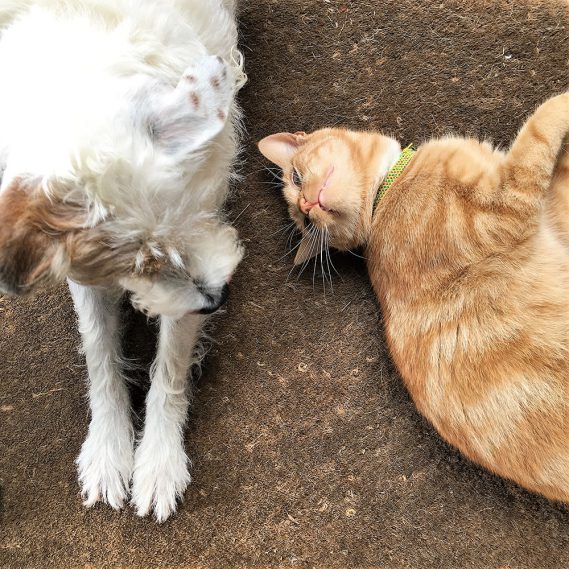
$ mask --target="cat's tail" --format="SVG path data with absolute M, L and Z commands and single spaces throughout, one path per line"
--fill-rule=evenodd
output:
M 535 201 L 536 205 L 540 202 L 543 194 L 550 187 L 555 169 L 564 141 L 569 134 L 569 91 L 550 99 L 541 105 L 525 123 L 512 145 L 506 158 L 504 183 L 507 188 L 519 196 L 525 196 L 526 200 Z

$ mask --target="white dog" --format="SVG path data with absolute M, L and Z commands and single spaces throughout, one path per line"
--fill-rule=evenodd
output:
M 233 0 L 0 0 L 0 292 L 23 295 L 43 284 L 68 278 L 76 309 L 90 378 L 89 390 L 91 417 L 88 435 L 77 460 L 80 482 L 86 506 L 101 501 L 120 509 L 129 494 L 139 516 L 153 512 L 160 522 L 172 513 L 190 480 L 183 442 L 183 430 L 188 408 L 187 376 L 205 314 L 215 311 L 225 300 L 227 284 L 243 255 L 235 230 L 223 221 L 221 214 L 236 153 L 239 115 L 233 96 L 245 80 L 237 45 Z M 136 445 L 134 437 L 129 398 L 120 360 L 118 300 L 128 290 L 136 307 L 160 319 L 159 343 L 146 402 L 145 427 Z

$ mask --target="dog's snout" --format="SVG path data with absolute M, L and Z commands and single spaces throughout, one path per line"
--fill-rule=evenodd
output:
M 222 306 L 224 305 L 227 300 L 229 293 L 229 287 L 226 283 L 216 295 L 209 294 L 205 295 L 208 300 L 208 305 L 203 308 L 198 312 L 201 314 L 211 314 L 218 310 Z

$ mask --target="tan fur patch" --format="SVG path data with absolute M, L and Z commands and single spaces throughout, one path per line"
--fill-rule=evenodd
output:
M 174 270 L 164 258 L 158 258 L 145 249 L 142 241 L 127 241 L 119 235 L 115 235 L 105 222 L 95 227 L 87 227 L 87 210 L 80 204 L 50 200 L 40 188 L 17 180 L 0 195 L 0 289 L 12 294 L 23 294 L 31 291 L 39 285 L 61 280 L 67 276 L 80 283 L 88 285 L 106 285 L 114 283 L 120 278 L 134 274 L 150 276 Z M 146 251 L 137 265 L 137 254 Z
M 61 278 L 56 272 L 64 268 L 61 256 L 62 236 L 69 232 L 75 231 L 85 222 L 78 207 L 72 204 L 63 204 L 50 201 L 43 191 L 39 188 L 31 186 L 18 179 L 0 194 L 0 286 L 9 293 L 20 294 L 28 292 L 41 282 Z M 58 261 L 52 266 L 54 260 Z

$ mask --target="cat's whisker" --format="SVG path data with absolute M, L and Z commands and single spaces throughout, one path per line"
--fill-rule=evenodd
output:
M 313 230 L 309 237 L 309 251 L 312 250 L 315 244 L 318 228 L 312 224 Z M 309 257 L 303 264 L 297 276 L 297 280 L 298 280 L 310 262 L 311 258 L 313 257 Z
M 314 257 L 313 272 L 312 281 L 313 289 L 313 293 L 315 289 L 315 281 L 317 262 L 317 256 Z
M 296 224 L 292 221 L 291 233 L 288 240 L 289 246 L 288 244 L 289 250 L 276 261 L 279 262 L 296 250 L 298 248 L 299 248 L 303 241 L 309 237 L 312 229 L 309 225 L 308 230 L 304 233 L 302 237 L 299 241 L 294 247 L 290 248 L 290 243 L 295 233 L 296 228 Z
M 251 205 L 250 203 L 245 206 L 245 207 L 235 218 L 232 222 L 233 223 L 235 223 L 243 214 L 250 206 Z
M 318 262 L 318 252 L 314 257 L 313 277 L 312 282 L 313 280 L 313 292 L 315 288 L 315 282 L 316 270 Z M 318 229 L 317 230 L 316 239 L 314 245 L 320 244 L 320 248 L 322 245 L 322 234 L 323 234 L 322 230 Z
M 289 272 L 286 279 L 285 278 L 285 283 L 288 283 L 289 280 L 296 267 L 294 264 L 293 266 Z
M 293 249 L 283 256 L 280 260 L 287 256 L 299 247 L 306 239 L 310 239 L 314 230 L 315 226 L 310 223 L 299 242 Z M 296 265 L 293 266 L 289 273 L 285 282 L 288 282 L 289 278 L 296 268 Z M 308 260 L 303 264 L 301 271 L 302 272 L 307 264 Z M 302 273 L 298 273 L 297 280 L 300 275 Z
M 328 273 L 328 277 L 330 284 L 332 294 L 334 293 L 332 276 L 329 262 L 330 256 L 330 235 L 328 230 L 326 230 L 325 256 L 326 261 L 326 265 Z
M 333 281 L 329 263 L 329 235 L 327 231 L 325 246 L 325 252 L 324 250 L 325 257 L 326 269 L 328 281 L 330 284 L 330 288 L 333 295 L 334 293 Z
M 259 183 L 262 185 L 267 185 L 273 188 L 277 189 L 281 189 L 282 187 L 282 182 L 270 181 L 263 181 Z
M 280 168 L 268 166 L 265 166 L 264 169 L 272 173 L 278 173 L 281 171 Z
M 271 174 L 275 180 L 281 183 L 282 183 L 282 179 L 280 175 L 280 170 L 273 168 L 265 167 L 265 170 Z
M 278 259 L 277 258 L 277 263 L 281 261 L 292 253 L 297 249 L 299 248 L 304 238 L 303 238 L 291 249 Z
M 276 231 L 269 235 L 269 237 L 272 237 L 276 235 L 287 231 L 291 229 L 291 227 L 295 226 L 295 223 L 293 222 L 286 224 L 278 229 Z
M 359 255 L 350 250 L 347 250 L 347 252 L 356 257 L 365 260 L 367 260 L 366 257 Z
M 265 168 L 264 166 L 260 168 L 259 169 L 250 171 L 250 172 L 243 177 L 248 178 L 265 170 Z
M 290 249 L 292 245 L 292 241 L 295 235 L 298 233 L 298 229 L 295 223 L 294 222 L 288 233 L 287 246 Z
M 313 251 L 315 246 L 317 245 L 320 233 L 319 229 L 317 226 L 316 229 L 313 240 L 312 240 L 309 251 Z M 312 281 L 313 287 L 313 292 L 315 288 L 315 278 L 317 263 L 317 255 L 315 255 L 314 257 L 313 255 L 314 260 L 313 273 Z M 312 256 L 311 258 L 307 260 L 310 262 L 312 259 Z
M 343 281 L 342 275 L 340 274 L 334 265 L 332 261 L 332 255 L 330 252 L 330 232 L 327 232 L 326 252 L 327 258 L 327 263 L 329 263 L 328 267 L 328 271 L 330 274 L 330 284 L 332 281 L 332 272 L 330 269 L 331 266 L 334 271 L 340 278 Z
M 326 229 L 323 229 L 321 233 L 320 246 L 320 261 L 322 276 L 323 289 L 324 293 L 324 298 L 326 295 L 326 278 L 323 260 L 324 256 L 324 244 Z
M 328 253 L 328 257 L 330 264 L 332 268 L 339 278 L 343 281 L 343 277 L 341 275 L 338 271 L 333 263 L 330 251 L 330 237 L 328 233 L 328 245 L 327 249 Z

